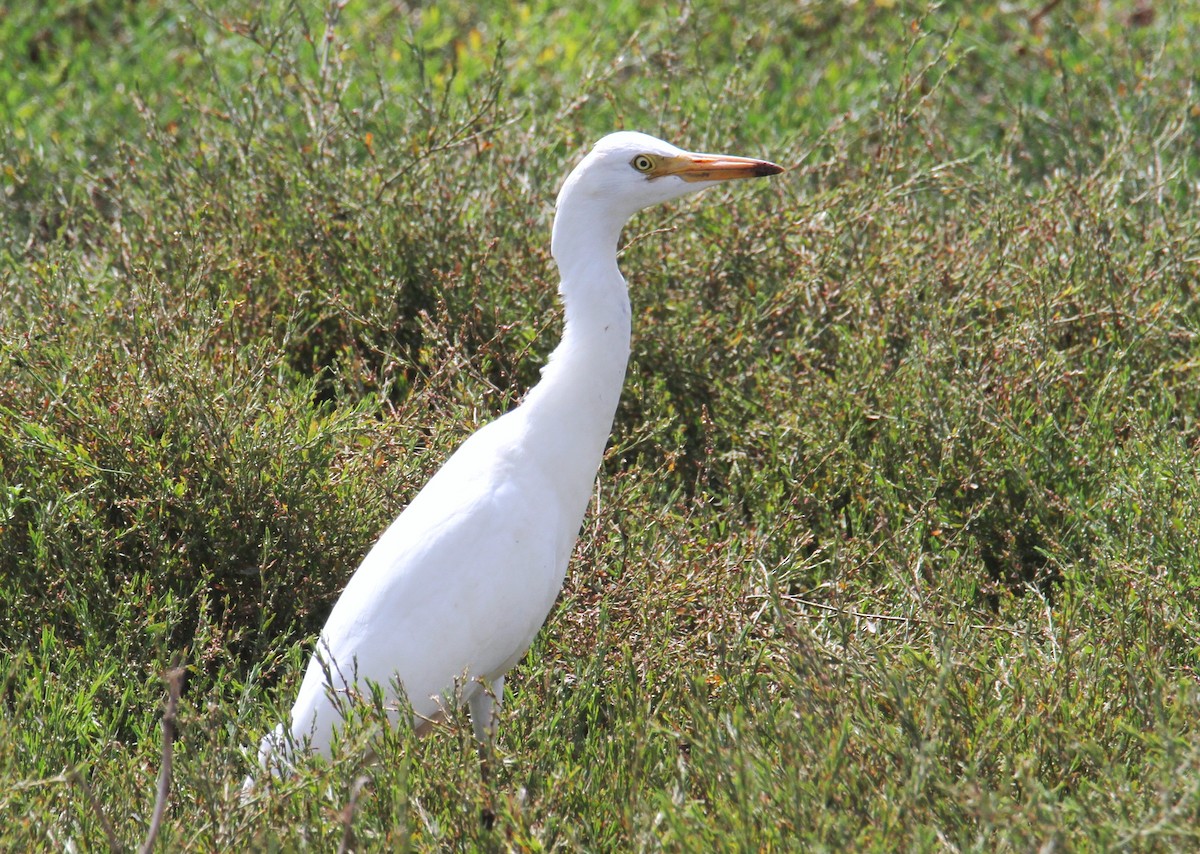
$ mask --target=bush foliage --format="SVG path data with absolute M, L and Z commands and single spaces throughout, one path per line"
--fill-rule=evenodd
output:
M 170 799 L 158 844 L 170 848 L 834 850 L 1186 849 L 1200 842 L 1200 614 L 1199 106 L 1193 73 L 1200 14 L 1184 3 L 1061 4 L 752 3 L 735 12 L 717 3 L 395 3 L 81 0 L 0 13 L 0 651 L 0 836 L 5 848 L 126 847 L 146 838 L 162 756 L 163 672 L 185 668 Z M 462 714 L 428 740 L 379 729 L 369 708 L 339 754 L 245 802 L 238 795 L 254 742 L 286 712 L 312 638 L 370 542 L 468 433 L 521 400 L 554 344 L 560 323 L 548 237 L 558 183 L 592 140 L 617 127 L 645 130 L 691 148 L 764 156 L 790 167 L 785 175 L 640 215 L 626 231 L 622 258 L 635 308 L 634 356 L 599 484 L 559 606 L 511 681 L 494 776 L 483 781 Z M 371 737 L 383 761 L 365 769 L 358 758 Z

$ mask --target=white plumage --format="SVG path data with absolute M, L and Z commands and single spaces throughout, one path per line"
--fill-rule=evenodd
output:
M 618 240 L 624 224 L 637 210 L 731 179 L 777 174 L 783 169 L 764 160 L 689 153 L 645 134 L 621 132 L 604 137 L 569 175 L 558 197 L 552 243 L 565 310 L 564 332 L 539 381 L 519 406 L 469 437 L 379 539 L 345 587 L 321 633 L 287 725 L 263 738 L 259 761 L 266 767 L 287 766 L 294 750 L 309 749 L 326 753 L 343 716 L 333 696 L 344 700 L 366 692 L 368 680 L 386 689 L 390 700 L 400 684 L 420 731 L 434 721 L 458 688 L 468 705 L 477 737 L 486 744 L 493 732 L 493 698 L 501 699 L 504 676 L 529 647 L 559 593 L 608 437 L 625 373 L 630 345 L 630 303 L 617 263 Z

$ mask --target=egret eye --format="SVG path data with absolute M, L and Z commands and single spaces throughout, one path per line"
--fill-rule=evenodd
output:
M 654 168 L 654 162 L 650 156 L 643 154 L 639 154 L 632 159 L 631 164 L 636 171 L 643 173 L 647 173 Z

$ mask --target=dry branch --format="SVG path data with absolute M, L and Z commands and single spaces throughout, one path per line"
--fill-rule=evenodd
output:
M 163 677 L 168 686 L 168 698 L 162 721 L 163 742 L 161 763 L 156 796 L 150 827 L 145 840 L 140 850 L 143 854 L 148 854 L 152 850 L 160 829 L 165 812 L 171 784 L 173 745 L 176 735 L 176 721 L 178 703 L 180 696 L 184 671 L 182 667 L 175 667 L 165 673 Z

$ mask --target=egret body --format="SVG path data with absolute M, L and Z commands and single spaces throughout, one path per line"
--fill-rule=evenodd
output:
M 401 690 L 419 732 L 429 726 L 456 695 L 468 704 L 476 736 L 485 744 L 494 733 L 493 706 L 502 696 L 504 675 L 526 652 L 560 591 L 612 425 L 630 353 L 631 316 L 627 287 L 617 265 L 618 240 L 625 222 L 639 210 L 728 180 L 771 175 L 783 170 L 772 163 L 747 158 L 691 153 L 641 133 L 620 132 L 604 137 L 568 176 L 557 199 L 551 250 L 560 272 L 565 321 L 562 339 L 522 404 L 469 437 L 382 535 L 347 584 L 320 635 L 287 724 L 262 740 L 259 760 L 266 766 L 286 765 L 295 749 L 327 752 L 342 718 L 343 700 L 366 692 L 369 681 L 379 684 L 393 701 Z

